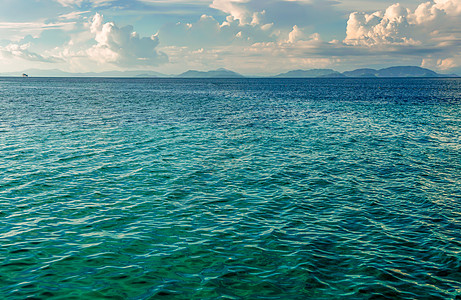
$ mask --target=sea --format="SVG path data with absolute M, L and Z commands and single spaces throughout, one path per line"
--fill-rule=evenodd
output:
M 0 78 L 0 299 L 461 299 L 461 79 L 404 78 L 273 79 L 14 78 Z

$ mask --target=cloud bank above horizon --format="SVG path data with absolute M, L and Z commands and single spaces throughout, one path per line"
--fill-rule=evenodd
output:
M 394 65 L 416 65 L 447 73 L 461 72 L 461 0 L 441 0 L 425 1 L 409 0 L 398 3 L 392 1 L 274 0 L 97 0 L 18 0 L 0 3 L 0 69 L 4 72 L 18 71 L 29 68 L 56 69 L 73 72 L 144 69 L 172 74 L 190 69 L 208 70 L 223 67 L 247 74 L 271 74 L 292 69 L 331 68 L 342 70 L 361 67 L 384 67 Z

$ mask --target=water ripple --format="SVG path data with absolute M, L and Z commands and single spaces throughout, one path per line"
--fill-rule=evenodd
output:
M 461 81 L 456 79 L 430 80 L 426 79 L 212 80 L 76 79 L 0 79 L 0 205 L 0 295 L 9 299 L 219 299 L 459 299 L 461 295 L 461 196 L 460 117 Z

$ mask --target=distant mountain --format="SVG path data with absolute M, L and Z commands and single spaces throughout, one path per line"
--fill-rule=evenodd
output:
M 147 71 L 143 70 L 137 71 L 117 71 L 97 72 L 75 73 L 67 72 L 56 69 L 43 70 L 37 69 L 30 69 L 20 72 L 12 72 L 4 73 L 0 74 L 4 76 L 19 76 L 24 73 L 29 75 L 31 77 L 147 77 L 145 78 L 154 77 L 168 77 L 167 75 L 153 71 Z
M 273 77 L 280 78 L 313 78 L 340 77 L 344 77 L 344 75 L 334 70 L 330 69 L 313 69 L 309 70 L 295 70 L 280 74 L 279 74 Z
M 244 76 L 238 73 L 222 68 L 219 69 L 205 72 L 203 71 L 190 70 L 181 74 L 180 74 L 175 77 L 186 78 L 244 78 Z
M 343 74 L 348 77 L 459 77 L 454 74 L 440 74 L 428 69 L 414 66 L 396 66 L 378 70 L 370 69 L 356 69 L 358 70 L 344 72 Z
M 378 77 L 439 77 L 439 74 L 431 70 L 419 67 L 411 66 L 395 66 L 397 67 L 392 67 L 379 70 L 378 71 Z

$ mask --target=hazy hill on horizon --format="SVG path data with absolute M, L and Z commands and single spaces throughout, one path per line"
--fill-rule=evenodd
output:
M 173 77 L 186 78 L 242 78 L 246 77 L 236 72 L 228 70 L 224 68 L 220 68 L 220 69 L 208 71 L 202 71 L 190 70 L 178 75 Z
M 346 77 L 354 77 L 352 78 L 366 77 L 370 78 L 377 77 L 386 78 L 419 77 L 435 78 L 442 77 L 460 77 L 455 74 L 440 74 L 425 68 L 414 66 L 394 66 L 392 67 L 384 68 L 379 70 L 368 68 L 363 68 L 341 73 L 331 69 L 296 70 L 276 75 L 275 78 L 323 78 Z
M 343 72 L 344 75 L 348 77 L 459 77 L 454 74 L 440 74 L 436 72 L 429 69 L 415 66 L 395 66 L 377 70 L 373 69 L 366 68 L 362 69 L 355 69 L 357 70 Z

